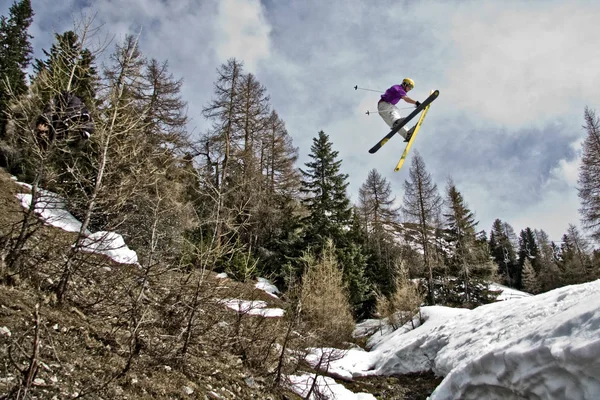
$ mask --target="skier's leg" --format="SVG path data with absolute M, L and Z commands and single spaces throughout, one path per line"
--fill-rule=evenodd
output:
M 378 108 L 379 114 L 389 127 L 392 128 L 397 124 L 401 123 L 405 119 L 401 116 L 400 111 L 397 107 L 389 103 L 385 102 L 378 102 Z M 398 132 L 403 138 L 407 137 L 407 131 L 406 127 L 402 127 Z

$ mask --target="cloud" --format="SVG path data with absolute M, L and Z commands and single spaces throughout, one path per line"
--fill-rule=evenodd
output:
M 365 111 L 375 109 L 379 93 L 353 90 L 354 85 L 381 91 L 408 75 L 418 83 L 410 96 L 421 101 L 434 88 L 442 92 L 431 109 L 412 149 L 420 152 L 429 171 L 442 189 L 450 175 L 481 222 L 480 228 L 488 230 L 496 217 L 511 223 L 517 231 L 529 224 L 532 228 L 553 230 L 551 237 L 577 219 L 576 181 L 580 144 L 586 132 L 581 129 L 584 106 L 599 107 L 594 84 L 600 65 L 596 50 L 600 45 L 600 36 L 596 35 L 596 21 L 600 20 L 600 3 L 583 0 L 567 2 L 557 0 L 502 3 L 480 0 L 412 2 L 347 0 L 282 2 L 271 0 L 184 0 L 169 2 L 162 0 L 110 0 L 49 2 L 33 0 L 34 22 L 32 29 L 37 57 L 52 44 L 52 31 L 61 32 L 72 28 L 72 14 L 95 15 L 102 32 L 120 42 L 126 33 L 141 34 L 140 47 L 145 56 L 168 61 L 173 76 L 184 79 L 182 94 L 189 105 L 190 126 L 197 134 L 208 127 L 200 111 L 211 99 L 217 68 L 231 56 L 244 62 L 246 72 L 253 72 L 264 86 L 300 152 L 299 167 L 307 160 L 313 136 L 324 129 L 343 160 L 342 172 L 349 174 L 349 195 L 356 201 L 358 189 L 371 169 L 375 168 L 391 182 L 395 197 L 401 200 L 412 154 L 399 174 L 392 171 L 405 146 L 400 137 L 394 138 L 374 156 L 366 151 L 387 132 L 387 125 L 376 115 L 366 116 Z
M 220 0 L 218 8 L 218 14 L 216 20 L 216 29 L 217 55 L 221 62 L 225 62 L 229 58 L 234 57 L 244 61 L 245 69 L 249 72 L 256 72 L 257 63 L 270 56 L 270 28 L 263 14 L 263 9 L 259 1 L 237 0 Z
M 600 14 L 600 3 L 583 2 L 579 4 L 555 1 L 549 2 L 514 2 L 510 3 L 489 2 L 468 2 L 458 5 L 455 12 L 449 12 L 448 25 L 437 31 L 440 45 L 451 46 L 454 54 L 444 68 L 445 87 L 448 100 L 459 110 L 476 114 L 477 118 L 489 123 L 494 123 L 514 129 L 524 125 L 542 124 L 567 113 L 580 113 L 586 98 L 595 96 L 595 87 L 589 84 L 596 79 L 600 68 L 600 58 L 595 56 L 600 40 L 597 34 L 597 19 Z

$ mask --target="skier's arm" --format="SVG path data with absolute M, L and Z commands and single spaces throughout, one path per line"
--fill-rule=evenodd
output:
M 402 99 L 407 102 L 411 104 L 415 104 L 416 106 L 417 102 L 417 101 L 414 100 L 407 96 L 403 96 Z

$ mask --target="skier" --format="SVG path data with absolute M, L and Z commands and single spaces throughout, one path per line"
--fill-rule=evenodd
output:
M 414 88 L 414 81 L 409 78 L 404 78 L 401 85 L 393 85 L 382 95 L 378 103 L 378 110 L 379 114 L 389 127 L 393 128 L 403 121 L 404 118 L 400 115 L 400 110 L 395 105 L 401 100 L 403 100 L 418 107 L 421 103 L 412 99 L 406 95 L 407 93 Z M 404 127 L 399 130 L 399 134 L 404 137 L 406 143 L 409 141 L 416 127 L 416 125 L 409 130 Z

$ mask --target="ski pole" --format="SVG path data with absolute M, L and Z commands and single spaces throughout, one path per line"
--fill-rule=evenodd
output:
M 365 88 L 361 88 L 357 86 L 359 85 L 357 85 L 353 88 L 356 90 L 373 91 L 371 92 L 383 93 L 382 91 L 378 90 L 371 89 Z
M 373 111 L 368 110 L 364 113 L 367 115 L 374 114 L 379 114 L 379 111 Z M 403 108 L 397 108 L 400 110 L 411 109 L 414 107 L 401 107 Z

